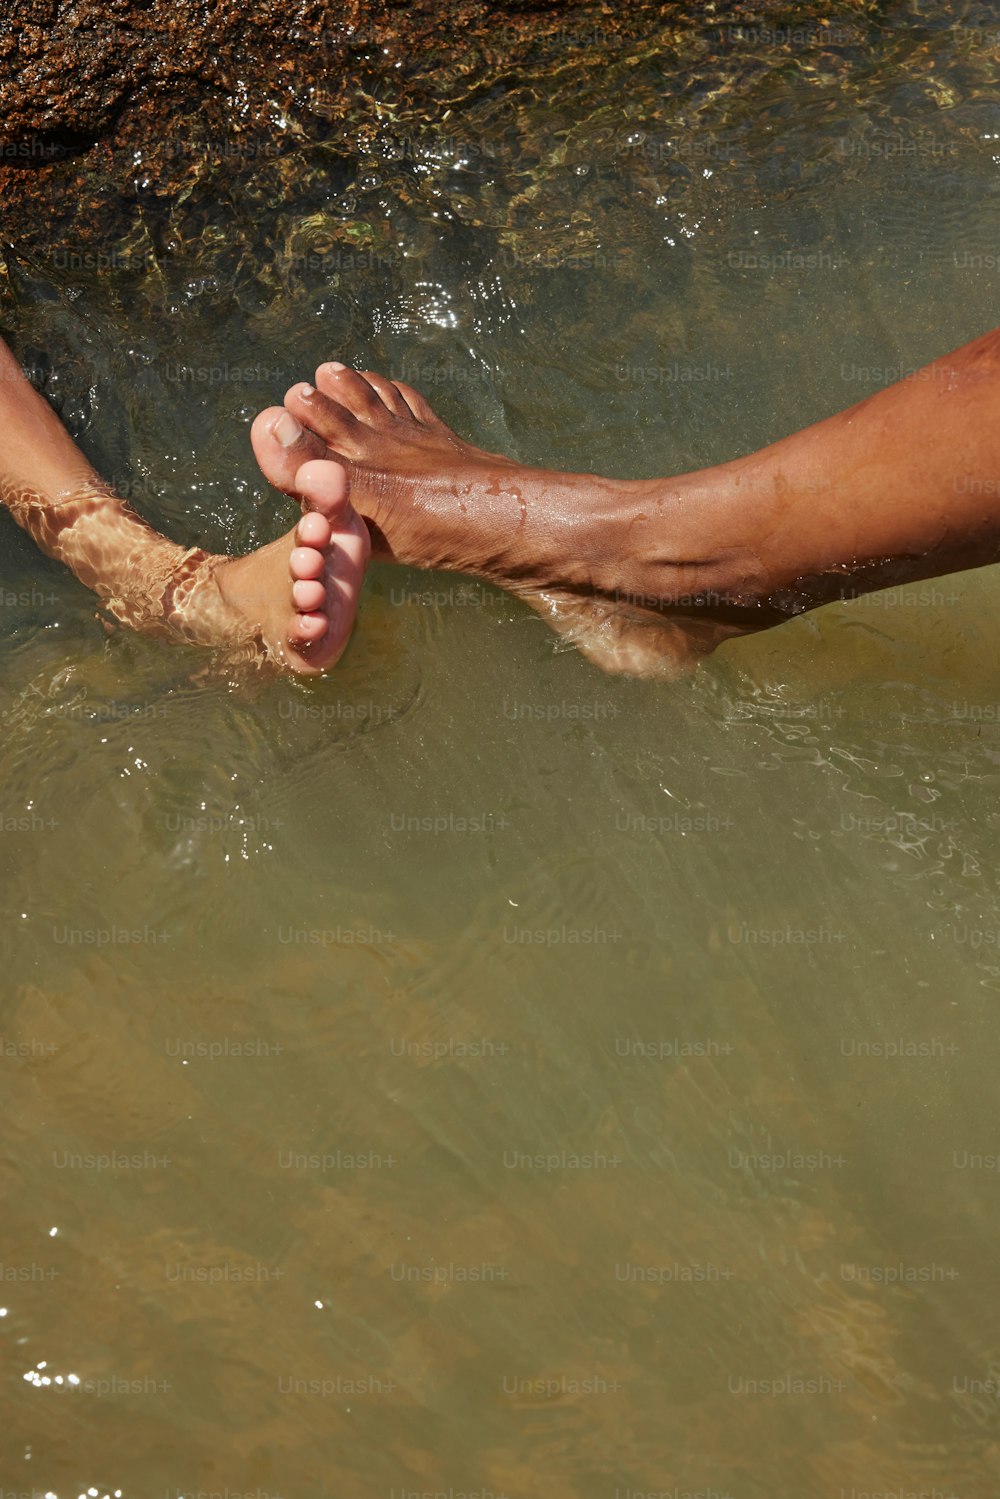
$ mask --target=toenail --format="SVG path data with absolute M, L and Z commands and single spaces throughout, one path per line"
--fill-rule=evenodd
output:
M 332 371 L 337 372 L 345 371 L 346 367 L 343 363 L 336 361 L 332 361 L 327 364 L 326 368 Z
M 286 447 L 290 446 L 298 440 L 302 434 L 302 430 L 299 424 L 289 413 L 285 412 L 279 417 L 274 426 L 273 431 L 275 437 L 281 446 Z

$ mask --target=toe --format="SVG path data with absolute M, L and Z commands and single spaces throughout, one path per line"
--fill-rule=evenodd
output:
M 311 509 L 304 514 L 296 529 L 296 539 L 299 545 L 321 550 L 328 546 L 332 535 L 332 525 L 326 515 Z
M 257 415 L 251 430 L 251 443 L 260 468 L 270 483 L 276 488 L 287 494 L 294 494 L 294 477 L 299 467 L 308 459 L 324 457 L 328 447 L 323 440 L 298 422 L 284 407 L 271 407 Z
M 361 374 L 338 363 L 334 362 L 321 365 L 316 372 L 316 383 L 320 392 L 333 401 L 343 405 L 360 421 L 370 426 L 384 423 L 389 411 L 377 390 Z
M 310 461 L 302 465 L 295 477 L 296 491 L 311 510 L 316 512 L 335 527 L 341 523 L 350 510 L 348 501 L 349 491 L 348 475 L 343 465 L 331 460 L 321 461 Z
M 296 486 L 305 503 L 313 507 L 297 528 L 296 541 L 303 541 L 302 530 L 311 537 L 319 524 L 328 530 L 333 519 L 333 532 L 323 550 L 300 544 L 291 551 L 292 603 L 298 613 L 289 621 L 285 660 L 292 670 L 312 674 L 328 669 L 339 659 L 347 644 L 356 617 L 359 595 L 371 549 L 368 528 L 349 503 L 347 476 L 340 464 L 330 461 L 310 461 L 296 477 Z
M 292 598 L 295 609 L 302 613 L 307 613 L 320 610 L 326 601 L 326 591 L 323 581 L 318 580 L 296 580 L 292 587 Z
M 314 612 L 312 613 L 302 613 L 295 615 L 289 629 L 288 640 L 292 645 L 312 643 L 323 638 L 329 631 L 329 621 L 325 613 Z
M 402 394 L 393 382 L 376 372 L 364 371 L 363 377 L 378 395 L 384 405 L 390 413 L 407 421 L 412 419 L 413 414 Z
M 324 553 L 310 547 L 295 547 L 290 554 L 290 566 L 292 578 L 296 580 L 309 580 L 318 579 L 323 576 L 325 565 Z
M 341 465 L 331 461 L 311 462 L 304 465 L 295 479 L 304 504 L 328 519 L 333 529 L 338 559 L 338 567 L 357 577 L 358 584 L 372 552 L 371 536 L 366 523 L 349 502 L 347 474 Z
M 290 388 L 285 396 L 285 407 L 300 423 L 325 444 L 325 448 L 336 453 L 348 453 L 356 446 L 355 439 L 365 433 L 365 427 L 349 409 L 339 401 L 331 398 L 310 384 L 301 383 Z M 301 462 L 312 456 L 322 456 L 314 450 L 302 454 Z
M 426 424 L 441 426 L 445 425 L 436 415 L 429 403 L 419 392 L 405 382 L 397 380 L 393 382 L 397 391 L 415 418 Z

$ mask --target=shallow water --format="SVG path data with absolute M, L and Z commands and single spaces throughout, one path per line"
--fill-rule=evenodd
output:
M 999 1229 L 995 1019 L 1000 973 L 996 790 L 1000 777 L 993 568 L 844 603 L 722 650 L 691 682 L 669 687 L 604 678 L 518 603 L 471 580 L 373 567 L 350 653 L 327 682 L 229 685 L 202 656 L 100 629 L 88 594 L 4 520 L 0 768 L 4 881 L 2 1370 L 4 1493 L 325 1496 L 726 1494 L 738 1499 L 923 1491 L 966 1499 L 995 1492 L 1000 1348 L 993 1249 Z M 947 24 L 909 12 L 843 23 L 838 39 L 633 37 L 596 66 L 564 37 L 532 79 L 502 79 L 445 121 L 359 103 L 357 143 L 284 135 L 280 158 L 196 173 L 184 202 L 143 202 L 111 265 L 10 256 L 4 324 L 89 453 L 152 520 L 187 541 L 239 552 L 285 530 L 294 512 L 262 484 L 248 448 L 248 419 L 326 356 L 410 377 L 469 438 L 535 461 L 626 474 L 674 471 L 736 455 L 836 409 L 997 322 L 997 37 L 984 10 Z

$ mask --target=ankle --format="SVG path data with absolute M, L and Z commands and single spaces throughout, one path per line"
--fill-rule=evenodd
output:
M 144 545 L 139 553 L 128 558 L 112 582 L 95 585 L 104 609 L 120 623 L 138 632 L 188 643 L 219 644 L 219 622 L 234 613 L 224 600 L 217 575 L 227 559 L 193 548 L 186 550 L 161 538 L 156 546 Z
M 198 640 L 206 635 L 207 616 L 217 609 L 224 596 L 220 583 L 219 573 L 226 558 L 210 554 L 199 548 L 191 548 L 184 552 L 176 561 L 157 601 L 154 595 L 152 600 L 164 625 L 176 633 L 192 640 Z
M 514 468 L 511 474 L 498 474 L 491 493 L 504 503 L 486 507 L 493 521 L 481 533 L 487 565 L 476 570 L 509 587 L 523 583 L 532 591 L 542 586 L 585 595 L 613 596 L 617 588 L 625 586 L 623 560 L 629 556 L 630 524 L 639 507 L 634 484 L 590 474 Z
M 172 635 L 189 643 L 231 648 L 254 642 L 263 647 L 257 626 L 248 618 L 227 585 L 227 579 L 243 560 L 192 548 L 178 559 L 160 596 L 159 615 L 162 627 Z
M 610 591 L 618 602 L 651 609 L 697 608 L 702 611 L 757 605 L 767 598 L 771 584 L 749 520 L 754 510 L 750 497 L 732 485 L 728 466 L 628 485 L 607 546 L 616 576 Z

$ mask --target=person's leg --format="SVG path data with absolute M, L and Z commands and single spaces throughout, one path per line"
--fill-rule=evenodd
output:
M 400 562 L 471 572 L 515 589 L 562 617 L 599 614 L 604 629 L 624 629 L 614 608 L 623 605 L 630 620 L 656 612 L 676 622 L 697 655 L 734 632 L 766 626 L 832 599 L 1000 559 L 1000 331 L 995 331 L 850 408 L 744 458 L 674 478 L 625 482 L 532 469 L 469 446 L 439 421 L 422 397 L 405 385 L 329 363 L 316 372 L 316 386 L 296 385 L 284 403 L 259 415 L 251 433 L 259 463 L 274 486 L 294 495 L 296 470 L 305 458 L 337 457 L 350 472 L 354 502 L 372 527 L 378 553 Z M 300 436 L 288 443 L 287 414 L 300 423 Z
M 180 547 L 152 529 L 102 482 L 45 401 L 33 390 L 7 346 L 0 339 L 0 499 L 43 551 L 68 565 L 84 584 L 96 592 L 108 614 L 135 629 L 197 644 L 237 650 L 307 674 L 327 668 L 343 652 L 354 621 L 359 590 L 370 548 L 367 529 L 349 504 L 346 473 L 338 467 L 308 465 L 298 479 L 308 511 L 289 535 L 246 557 L 231 559 Z

